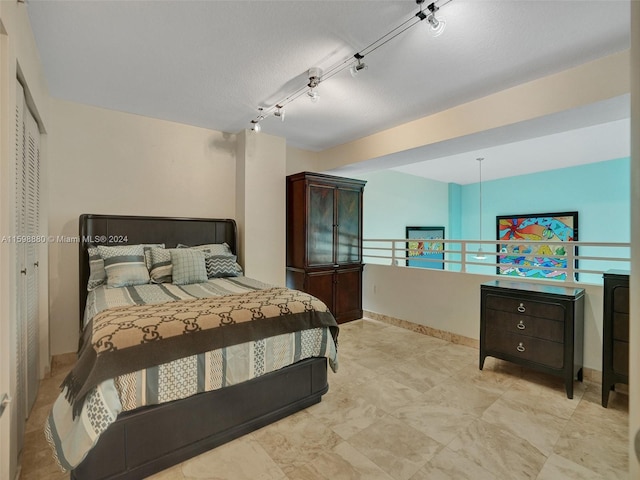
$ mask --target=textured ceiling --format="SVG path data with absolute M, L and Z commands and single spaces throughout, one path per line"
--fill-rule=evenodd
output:
M 249 127 L 260 106 L 268 108 L 306 84 L 309 67 L 329 68 L 356 53 L 404 21 L 413 18 L 418 9 L 414 1 L 312 1 L 214 1 L 170 0 L 166 1 L 28 0 L 27 8 L 52 97 L 234 133 Z M 423 21 L 364 58 L 369 68 L 353 79 L 347 69 L 319 84 L 320 101 L 312 104 L 304 95 L 286 106 L 286 122 L 269 115 L 262 123 L 264 133 L 285 137 L 289 145 L 319 151 L 535 79 L 629 48 L 629 0 L 574 0 L 570 1 L 480 0 L 442 0 L 439 14 L 448 24 L 440 37 L 432 37 Z

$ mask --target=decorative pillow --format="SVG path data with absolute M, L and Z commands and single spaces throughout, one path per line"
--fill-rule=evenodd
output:
M 190 248 L 184 249 L 178 249 L 170 249 L 173 283 L 177 285 L 184 285 L 196 283 L 202 283 L 207 281 L 207 273 L 205 263 L 205 252 Z
M 171 254 L 170 250 L 162 248 L 150 248 L 150 254 L 151 260 L 149 269 L 151 281 L 153 283 L 171 283 L 172 279 L 172 271 Z
M 235 255 L 225 256 L 227 255 L 222 256 L 218 255 L 205 254 L 205 263 L 208 278 L 235 277 L 243 274 L 242 269 L 237 263 Z
M 103 260 L 100 255 L 97 247 L 89 247 L 88 249 L 90 273 L 86 290 L 91 291 L 104 284 L 107 279 Z
M 108 246 L 101 245 L 97 247 L 100 255 L 103 260 L 107 278 L 107 287 L 118 287 L 145 284 L 150 280 L 149 273 L 144 260 L 144 249 L 142 245 Z
M 229 246 L 227 243 L 222 243 L 220 244 L 205 244 L 191 247 L 187 245 L 182 244 L 178 244 L 177 248 L 190 248 L 205 251 L 211 253 L 212 255 L 225 256 L 233 255 Z
M 165 248 L 165 244 L 163 243 L 159 243 L 161 244 L 142 244 L 143 248 L 145 261 L 145 265 L 150 272 L 151 268 L 151 264 L 152 262 L 151 255 L 151 249 L 154 248 Z

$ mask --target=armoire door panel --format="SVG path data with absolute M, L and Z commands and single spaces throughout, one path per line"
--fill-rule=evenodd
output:
M 306 292 L 316 297 L 325 303 L 329 309 L 333 311 L 334 307 L 334 275 L 332 270 L 314 273 L 308 273 L 306 277 Z
M 335 315 L 340 318 L 347 314 L 361 315 L 362 295 L 361 281 L 362 273 L 361 267 L 356 269 L 342 270 L 337 270 L 335 274 Z
M 314 185 L 309 185 L 309 201 L 307 239 L 308 265 L 312 266 L 333 264 L 334 258 L 334 209 L 335 204 L 334 195 L 334 188 L 330 187 Z
M 360 229 L 361 195 L 360 191 L 345 189 L 337 189 L 337 241 L 336 264 L 342 264 L 359 263 L 361 260 L 361 233 Z

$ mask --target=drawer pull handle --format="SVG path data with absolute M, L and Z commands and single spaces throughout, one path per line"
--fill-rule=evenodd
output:
M 520 304 L 517 308 L 518 312 L 523 313 L 527 310 L 526 309 L 523 304 L 524 303 L 520 303 Z
M 519 320 L 521 321 L 517 324 L 517 328 L 521 330 L 524 330 L 526 327 L 522 320 Z
M 523 352 L 525 351 L 525 347 L 524 347 L 522 342 L 520 342 L 518 346 L 516 348 L 519 352 Z

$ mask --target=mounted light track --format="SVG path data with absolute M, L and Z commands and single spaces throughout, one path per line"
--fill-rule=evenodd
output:
M 308 83 L 300 87 L 270 107 L 263 107 L 259 109 L 260 115 L 251 122 L 253 131 L 260 131 L 260 122 L 268 115 L 272 114 L 284 121 L 284 107 L 301 96 L 306 95 L 313 102 L 317 102 L 319 95 L 317 88 L 320 83 L 326 81 L 346 69 L 355 77 L 369 66 L 363 62 L 364 58 L 414 26 L 426 20 L 429 26 L 430 33 L 434 36 L 440 36 L 444 30 L 446 22 L 441 18 L 436 17 L 436 12 L 453 0 L 443 0 L 430 3 L 425 11 L 422 7 L 426 0 L 414 0 L 419 7 L 419 11 L 397 26 L 364 48 L 338 62 L 323 72 L 320 68 L 314 67 L 308 70 Z

